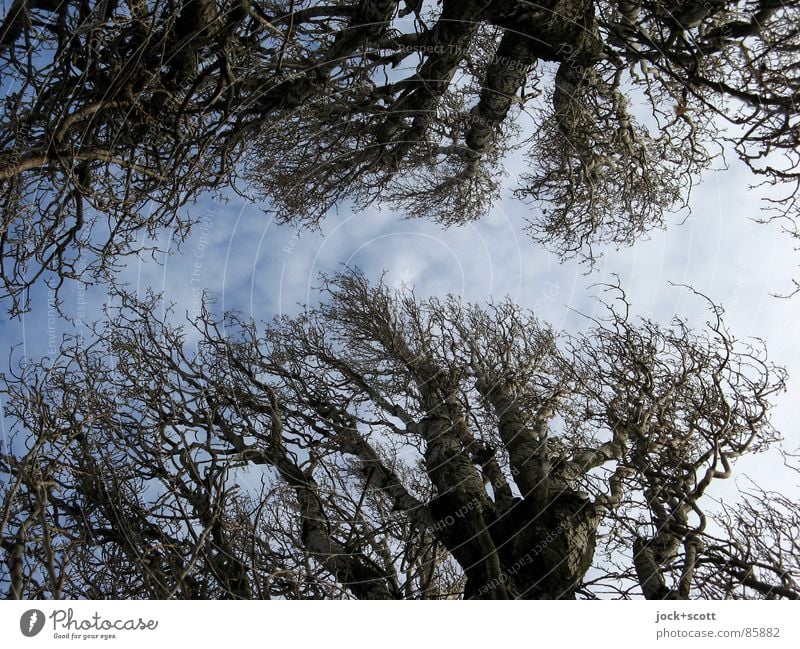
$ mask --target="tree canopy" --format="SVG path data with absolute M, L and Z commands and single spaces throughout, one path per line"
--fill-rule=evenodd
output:
M 784 388 L 784 371 L 768 362 L 762 349 L 734 340 L 713 304 L 706 329 L 693 332 L 679 319 L 667 327 L 629 317 L 623 293 L 611 286 L 613 300 L 585 335 L 560 335 L 508 300 L 481 307 L 454 298 L 419 300 L 412 293 L 370 283 L 357 271 L 325 278 L 323 302 L 295 317 L 282 317 L 262 326 L 232 314 L 219 321 L 206 310 L 192 328 L 177 328 L 165 322 L 159 300 L 128 298 L 91 341 L 66 342 L 59 356 L 4 377 L 1 390 L 19 449 L 0 458 L 0 532 L 7 570 L 0 573 L 0 590 L 15 597 L 166 598 L 367 598 L 371 599 L 514 598 L 792 598 L 800 597 L 800 514 L 791 499 L 752 488 L 739 503 L 720 509 L 708 491 L 713 482 L 730 477 L 735 458 L 779 444 L 768 417 L 773 396 Z
M 68 278 L 103 278 L 124 255 L 149 249 L 158 231 L 173 227 L 179 241 L 194 220 L 187 206 L 205 192 L 233 188 L 259 198 L 282 219 L 314 224 L 332 207 L 348 200 L 360 208 L 378 201 L 408 214 L 456 224 L 480 217 L 498 195 L 504 160 L 513 153 L 526 160 L 516 188 L 519 199 L 533 203 L 529 218 L 532 235 L 564 254 L 592 255 L 592 242 L 630 243 L 688 200 L 688 189 L 727 145 L 766 183 L 787 182 L 788 199 L 773 205 L 784 214 L 796 215 L 799 17 L 798 0 L 546 0 L 535 3 L 519 0 L 99 0 L 13 0 L 0 26 L 0 75 L 7 91 L 0 114 L 0 278 L 14 313 L 27 308 L 27 291 L 42 275 L 58 285 Z

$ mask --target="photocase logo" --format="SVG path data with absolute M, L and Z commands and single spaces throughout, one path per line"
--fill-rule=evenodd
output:
M 43 612 L 37 609 L 31 609 L 22 613 L 20 620 L 20 629 L 23 635 L 27 637 L 32 637 L 37 635 L 42 629 L 45 623 L 45 616 Z

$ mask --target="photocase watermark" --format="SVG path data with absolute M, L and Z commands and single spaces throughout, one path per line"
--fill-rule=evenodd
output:
M 545 305 L 554 301 L 559 294 L 560 290 L 559 285 L 550 281 L 544 281 L 545 285 L 533 305 L 531 310 L 535 313 Z
M 452 55 L 461 58 L 466 58 L 470 51 L 461 46 L 453 44 L 437 43 L 429 44 L 419 43 L 419 44 L 400 45 L 395 51 L 398 53 L 408 54 L 443 55 Z M 489 65 L 497 67 L 501 66 L 509 70 L 520 72 L 527 72 L 532 65 L 528 62 L 501 55 L 493 55 Z
M 397 48 L 397 52 L 409 54 L 415 53 L 426 54 L 434 54 L 438 55 L 449 54 L 459 56 L 464 56 L 465 52 L 464 48 L 458 46 L 453 44 L 414 44 L 401 46 Z
M 291 255 L 294 251 L 301 237 L 301 232 L 300 228 L 295 228 L 289 241 L 284 245 L 283 250 L 284 254 Z
M 31 129 L 30 123 L 25 122 L 21 124 L 19 129 L 15 135 L 14 140 L 7 164 L 7 167 L 12 169 L 16 167 L 20 164 L 22 157 L 22 152 L 27 144 L 27 142 Z
M 88 294 L 87 285 L 81 281 L 77 281 L 75 289 L 74 316 L 70 315 L 70 311 L 66 309 L 63 301 L 64 293 L 60 293 L 55 287 L 48 287 L 46 302 L 47 309 L 46 318 L 46 348 L 48 357 L 60 354 L 63 332 L 57 327 L 63 314 L 67 320 L 71 321 L 74 327 L 74 338 L 77 344 L 82 344 L 85 338 L 87 311 L 89 304 L 87 298 Z M 78 277 L 82 276 L 88 265 L 83 251 L 79 251 L 78 255 L 75 261 L 75 272 Z
M 72 608 L 54 610 L 48 615 L 38 609 L 31 609 L 24 612 L 20 618 L 20 632 L 26 637 L 34 637 L 43 631 L 49 617 L 53 639 L 67 640 L 89 640 L 93 639 L 104 640 L 115 639 L 119 631 L 140 631 L 144 632 L 156 630 L 159 624 L 158 620 L 138 618 L 107 618 L 96 612 L 89 617 L 84 618 L 76 616 Z
M 56 290 L 50 287 L 47 296 L 47 354 L 53 356 L 59 353 L 59 342 L 57 334 L 56 324 L 58 316 L 58 310 Z
M 78 342 L 84 341 L 84 331 L 86 327 L 85 321 L 86 321 L 87 302 L 86 297 L 87 292 L 85 283 L 78 281 L 76 288 L 76 310 L 75 319 L 76 335 Z M 87 262 L 82 249 L 78 254 L 76 264 L 78 271 L 78 275 L 82 276 L 87 266 Z
M 481 503 L 475 499 L 472 499 L 457 509 L 457 510 L 438 521 L 433 525 L 425 527 L 430 532 L 437 532 L 454 525 L 456 521 L 462 519 L 470 512 L 479 507 Z
M 491 65 L 494 66 L 501 66 L 511 71 L 522 72 L 524 73 L 529 71 L 533 64 L 523 61 L 504 56 L 495 55 L 492 60 Z
M 20 630 L 23 635 L 27 637 L 33 637 L 40 633 L 44 626 L 45 622 L 45 614 L 41 611 L 37 609 L 30 609 L 22 614 L 20 618 Z
M 190 274 L 191 294 L 191 313 L 196 318 L 201 315 L 204 289 L 202 285 L 202 279 L 204 263 L 204 259 L 209 243 L 209 234 L 214 227 L 213 218 L 213 212 L 207 211 L 203 219 L 197 227 L 198 239 L 194 248 L 192 269 Z
M 478 597 L 486 593 L 500 585 L 508 582 L 521 568 L 532 563 L 535 557 L 542 553 L 548 546 L 562 534 L 563 528 L 560 523 L 557 527 L 549 531 L 546 536 L 536 543 L 536 545 L 518 559 L 496 579 L 494 579 L 480 587 L 476 594 Z

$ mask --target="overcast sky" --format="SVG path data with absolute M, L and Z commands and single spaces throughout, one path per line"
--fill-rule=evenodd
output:
M 476 303 L 508 295 L 557 329 L 575 332 L 590 325 L 579 313 L 591 314 L 597 310 L 598 283 L 610 282 L 617 273 L 635 312 L 665 323 L 677 314 L 699 328 L 708 316 L 705 302 L 688 291 L 669 283 L 691 285 L 725 308 L 728 327 L 737 338 L 760 337 L 766 341 L 771 359 L 790 370 L 789 388 L 774 411 L 774 422 L 787 439 L 787 448 L 797 448 L 798 392 L 800 369 L 795 330 L 800 319 L 800 296 L 786 301 L 769 295 L 789 291 L 792 277 L 800 277 L 800 253 L 793 250 L 794 241 L 775 224 L 761 225 L 753 222 L 761 207 L 759 192 L 748 189 L 750 175 L 735 164 L 730 170 L 707 173 L 692 199 L 693 217 L 681 225 L 677 216 L 664 232 L 656 232 L 627 250 L 608 249 L 594 269 L 576 260 L 563 262 L 529 239 L 524 230 L 526 213 L 531 209 L 509 197 L 499 202 L 483 220 L 461 227 L 445 229 L 435 224 L 376 210 L 354 215 L 346 206 L 325 220 L 318 232 L 277 225 L 256 206 L 235 198 L 224 204 L 205 199 L 193 208 L 203 218 L 179 252 L 163 258 L 161 265 L 148 260 L 130 263 L 120 277 L 143 292 L 147 287 L 164 294 L 181 316 L 195 312 L 202 290 L 208 290 L 222 309 L 235 309 L 262 320 L 297 311 L 299 303 L 315 303 L 319 272 L 334 272 L 344 265 L 357 266 L 376 279 L 384 270 L 389 285 L 410 284 L 421 296 L 454 293 Z M 3 345 L 17 345 L 16 357 L 38 358 L 48 353 L 63 333 L 86 328 L 48 315 L 47 291 L 40 286 L 33 294 L 33 310 L 21 320 L 0 321 Z M 64 311 L 87 322 L 97 317 L 107 294 L 101 285 L 82 289 L 73 283 L 64 290 Z M 767 486 L 791 488 L 786 475 L 774 470 L 774 457 L 757 456 L 738 465 Z

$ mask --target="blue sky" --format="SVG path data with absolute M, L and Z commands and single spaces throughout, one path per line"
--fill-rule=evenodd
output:
M 151 288 L 175 303 L 176 316 L 195 313 L 201 292 L 207 290 L 222 309 L 234 309 L 264 321 L 280 313 L 296 313 L 300 303 L 315 303 L 319 272 L 332 273 L 344 265 L 357 266 L 376 279 L 384 271 L 389 285 L 412 285 L 420 296 L 454 293 L 476 303 L 508 295 L 560 331 L 578 332 L 591 324 L 582 314 L 598 313 L 598 283 L 611 282 L 617 273 L 635 312 L 666 324 L 675 314 L 687 319 L 694 328 L 702 326 L 708 315 L 705 303 L 690 291 L 670 284 L 689 284 L 725 308 L 728 327 L 737 338 L 763 337 L 773 361 L 789 369 L 789 388 L 774 411 L 774 424 L 784 433 L 790 450 L 800 446 L 794 424 L 799 418 L 800 359 L 794 333 L 800 318 L 800 296 L 786 301 L 769 295 L 789 291 L 792 277 L 799 277 L 800 252 L 793 250 L 794 241 L 776 224 L 760 225 L 750 220 L 761 215 L 760 191 L 750 190 L 751 176 L 734 163 L 728 171 L 707 172 L 692 201 L 693 216 L 681 225 L 677 215 L 667 229 L 625 250 L 608 249 L 593 270 L 576 260 L 562 262 L 524 233 L 525 218 L 531 208 L 511 198 L 502 199 L 484 219 L 461 227 L 445 229 L 431 222 L 404 218 L 387 210 L 354 214 L 345 205 L 326 219 L 318 230 L 301 230 L 289 225 L 277 225 L 257 206 L 234 197 L 225 204 L 205 198 L 192 208 L 204 217 L 178 252 L 162 257 L 159 264 L 151 260 L 131 261 L 119 277 L 141 291 Z M 86 331 L 85 325 L 48 317 L 47 290 L 39 286 L 33 293 L 33 310 L 20 320 L 0 319 L 3 348 L 17 344 L 16 357 L 38 358 L 49 353 L 52 342 L 66 332 Z M 89 322 L 98 316 L 108 294 L 101 285 L 83 289 L 74 283 L 64 286 L 64 312 Z M 738 466 L 766 486 L 788 490 L 794 486 L 783 472 L 774 472 L 775 456 L 745 458 Z M 161 241 L 167 244 L 170 233 L 164 232 Z

